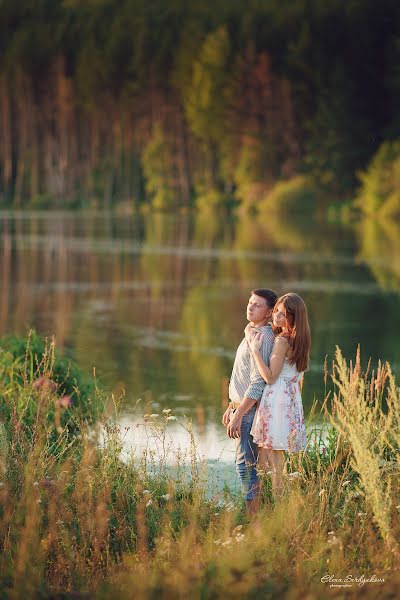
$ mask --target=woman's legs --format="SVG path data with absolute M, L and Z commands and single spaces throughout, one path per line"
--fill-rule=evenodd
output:
M 271 466 L 269 462 L 269 454 L 270 450 L 267 449 L 262 447 L 259 447 L 259 451 L 258 460 L 259 467 L 263 472 L 264 473 L 268 472 L 271 468 Z
M 284 450 L 277 450 L 260 448 L 259 453 L 259 462 L 263 471 L 272 470 L 272 487 L 275 498 L 277 498 L 281 496 L 283 489 L 283 477 L 286 465 L 285 454 Z

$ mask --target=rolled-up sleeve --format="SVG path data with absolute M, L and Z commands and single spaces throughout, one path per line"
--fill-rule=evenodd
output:
M 250 384 L 246 391 L 245 396 L 258 401 L 261 397 L 266 383 L 260 374 L 254 359 L 251 354 L 250 375 Z M 269 366 L 270 357 L 271 355 L 275 337 L 272 330 L 263 334 L 262 344 L 260 348 L 260 353 L 264 362 Z

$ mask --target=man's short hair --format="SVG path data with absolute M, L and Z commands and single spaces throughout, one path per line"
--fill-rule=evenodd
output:
M 260 288 L 258 289 L 252 290 L 251 294 L 253 294 L 264 298 L 268 307 L 272 309 L 275 305 L 278 298 L 278 295 L 272 290 L 264 288 Z

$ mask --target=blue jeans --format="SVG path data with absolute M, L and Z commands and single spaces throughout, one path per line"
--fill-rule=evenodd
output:
M 236 455 L 235 459 L 236 465 L 236 470 L 240 478 L 243 496 L 246 501 L 254 500 L 258 495 L 259 491 L 259 481 L 256 469 L 258 454 L 258 446 L 253 442 L 253 437 L 250 433 L 257 407 L 257 402 L 243 417 L 240 430 L 241 436 L 236 442 Z

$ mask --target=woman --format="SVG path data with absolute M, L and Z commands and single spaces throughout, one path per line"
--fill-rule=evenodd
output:
M 282 491 L 283 474 L 285 467 L 285 451 L 294 452 L 304 450 L 307 443 L 300 387 L 303 372 L 308 369 L 311 338 L 306 307 L 303 301 L 297 294 L 288 293 L 278 299 L 273 312 L 273 324 L 276 335 L 269 366 L 263 361 L 259 350 L 262 338 L 260 333 L 252 333 L 250 326 L 246 327 L 245 334 L 260 373 L 267 383 L 265 387 L 251 431 L 255 442 L 259 447 L 259 465 L 263 471 L 272 470 L 272 482 L 274 495 L 279 496 Z

